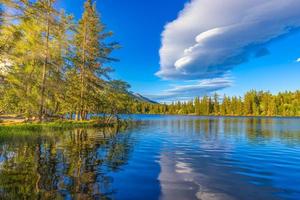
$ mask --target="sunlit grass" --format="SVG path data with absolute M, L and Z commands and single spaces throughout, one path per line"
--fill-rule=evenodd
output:
M 100 122 L 96 120 L 82 121 L 74 121 L 68 120 L 70 121 L 64 121 L 44 122 L 40 122 L 42 123 L 36 122 L 16 123 L 4 123 L 0 124 L 0 134 L 5 132 L 17 130 L 38 131 L 49 129 L 53 130 L 54 129 L 61 129 L 78 128 L 99 127 L 103 127 L 112 126 L 115 124 L 113 123 L 106 123 Z

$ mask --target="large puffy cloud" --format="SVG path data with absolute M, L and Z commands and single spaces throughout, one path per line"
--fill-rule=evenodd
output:
M 162 35 L 162 45 L 160 51 L 160 70 L 157 75 L 166 79 L 179 79 L 188 80 L 205 79 L 221 77 L 235 66 L 247 61 L 250 56 L 257 57 L 264 56 L 270 52 L 262 46 L 273 39 L 288 33 L 300 26 L 300 0 L 203 0 L 193 0 L 186 4 L 184 9 L 180 13 L 177 19 L 167 24 Z
M 232 80 L 228 77 L 223 77 L 225 78 L 204 79 L 206 80 L 197 81 L 190 83 L 182 85 L 176 85 L 170 89 L 163 91 L 161 94 L 157 95 L 147 95 L 148 98 L 153 99 L 157 101 L 162 101 L 183 100 L 187 100 L 192 98 L 196 96 L 200 96 L 209 95 L 213 92 L 217 90 L 220 90 L 228 87 L 232 85 Z

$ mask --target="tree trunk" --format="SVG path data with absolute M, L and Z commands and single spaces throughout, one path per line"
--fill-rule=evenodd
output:
M 81 120 L 83 120 L 83 116 L 84 100 L 84 88 L 85 90 L 84 86 L 85 82 L 84 84 L 85 72 L 85 62 L 86 58 L 85 55 L 86 39 L 86 35 L 87 29 L 85 21 L 84 24 L 84 35 L 82 51 L 82 57 L 81 74 L 81 84 L 80 101 L 80 108 Z
M 50 27 L 49 16 L 49 12 L 47 12 L 46 15 L 47 19 L 46 20 L 46 53 L 43 66 L 42 78 L 41 91 L 40 112 L 39 110 L 39 120 L 42 121 L 44 117 L 44 104 L 45 98 L 46 78 L 47 70 L 49 55 L 49 45 Z M 51 7 L 51 2 L 49 2 L 49 7 Z
M 79 111 L 76 111 L 75 114 L 75 120 L 78 121 L 79 121 Z

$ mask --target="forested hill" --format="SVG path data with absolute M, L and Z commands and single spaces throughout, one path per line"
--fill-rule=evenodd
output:
M 136 100 L 141 102 L 154 104 L 158 104 L 158 102 L 152 100 L 146 97 L 145 97 L 138 93 L 130 93 L 133 99 L 137 99 Z

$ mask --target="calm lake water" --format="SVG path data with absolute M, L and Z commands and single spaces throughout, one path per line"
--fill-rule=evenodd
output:
M 22 131 L 0 134 L 0 199 L 131 199 L 166 199 L 170 200 L 199 199 L 205 200 L 254 199 L 268 200 L 275 199 L 300 199 L 300 119 L 294 118 L 195 117 L 187 116 L 134 115 L 135 124 L 126 129 L 101 129 L 95 128 L 60 131 Z

